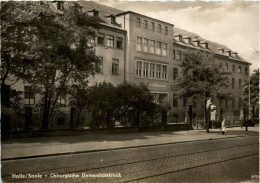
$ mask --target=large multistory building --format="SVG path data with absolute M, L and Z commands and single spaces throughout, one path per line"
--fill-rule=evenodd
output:
M 192 104 L 196 115 L 196 109 L 201 110 L 203 103 L 197 103 L 191 99 L 187 100 L 178 98 L 173 91 L 172 87 L 177 78 L 182 76 L 182 71 L 180 64 L 184 57 L 184 53 L 189 49 L 203 50 L 214 53 L 216 60 L 223 63 L 224 67 L 232 73 L 229 76 L 230 86 L 226 89 L 234 94 L 234 100 L 230 101 L 214 101 L 215 104 L 238 114 L 240 109 L 243 105 L 242 94 L 242 87 L 244 82 L 249 79 L 249 69 L 250 63 L 241 58 L 237 53 L 232 51 L 225 46 L 203 39 L 199 35 L 180 29 L 169 23 L 130 11 L 125 12 L 93 2 L 79 1 L 79 3 L 82 7 L 82 11 L 92 16 L 99 16 L 102 21 L 95 41 L 96 45 L 96 54 L 101 60 L 100 64 L 96 66 L 95 76 L 89 80 L 91 84 L 103 82 L 110 82 L 116 85 L 125 82 L 139 84 L 146 84 L 154 96 L 154 101 L 157 102 L 162 99 L 168 100 L 172 107 L 172 111 L 176 113 L 176 121 L 182 121 L 185 111 L 185 107 L 188 103 Z M 21 84 L 18 86 L 12 86 L 24 92 L 24 104 L 26 105 L 35 103 L 35 98 L 30 98 L 30 86 Z M 53 2 L 56 8 L 62 11 L 63 7 L 63 2 Z M 66 98 L 65 96 L 60 100 L 66 104 Z M 69 123 L 68 119 L 65 123 Z

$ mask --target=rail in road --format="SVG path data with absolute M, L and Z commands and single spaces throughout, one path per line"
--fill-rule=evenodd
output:
M 121 150 L 121 154 L 117 157 L 120 159 L 112 159 L 103 163 L 93 163 L 86 161 L 77 165 L 62 167 L 50 167 L 42 170 L 36 169 L 29 172 L 21 170 L 17 170 L 16 173 L 26 174 L 27 173 L 45 175 L 49 175 L 40 179 L 12 179 L 10 176 L 10 172 L 5 172 L 2 175 L 3 180 L 14 182 L 94 182 L 146 182 L 143 180 L 147 180 L 178 172 L 187 171 L 185 170 L 200 168 L 232 161 L 239 161 L 249 157 L 258 158 L 259 150 L 259 146 L 258 139 L 253 137 L 248 137 L 246 138 L 210 141 L 206 143 L 200 142 L 175 145 L 166 145 L 160 148 L 156 147 L 152 147 L 132 149 L 127 153 L 136 153 L 136 156 L 130 159 L 121 155 L 128 152 L 125 150 Z M 74 179 L 70 178 L 66 179 L 62 178 L 50 178 L 50 172 L 55 172 L 53 176 L 66 175 L 79 175 L 79 177 Z M 111 173 L 111 175 L 121 175 L 121 177 L 103 178 L 96 178 L 93 176 L 101 176 L 105 173 Z M 84 158 L 82 154 L 81 157 L 75 157 L 78 158 Z M 42 158 L 43 162 L 47 159 Z M 74 157 L 66 157 L 70 159 Z M 21 162 L 22 160 L 17 161 Z

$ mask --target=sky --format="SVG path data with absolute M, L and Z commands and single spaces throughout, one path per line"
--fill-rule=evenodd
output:
M 253 1 L 231 1 L 213 2 L 191 1 L 162 1 L 158 2 L 144 1 L 100 1 L 98 2 L 124 11 L 132 11 L 164 21 L 174 24 L 175 26 L 197 34 L 201 37 L 224 45 L 228 47 L 233 51 L 235 51 L 246 60 L 252 63 L 250 71 L 259 68 L 259 2 Z

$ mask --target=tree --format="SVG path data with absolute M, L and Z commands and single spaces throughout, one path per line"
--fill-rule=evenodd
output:
M 187 98 L 192 97 L 204 100 L 205 107 L 204 111 L 206 128 L 208 133 L 209 129 L 208 119 L 206 113 L 207 113 L 206 104 L 207 99 L 216 97 L 220 99 L 230 98 L 232 94 L 224 90 L 227 85 L 228 87 L 228 80 L 227 75 L 231 73 L 224 70 L 221 64 L 214 59 L 214 54 L 210 52 L 201 51 L 197 50 L 188 50 L 185 54 L 185 58 L 181 64 L 183 71 L 183 77 L 178 79 L 175 87 L 179 96 L 183 98 Z
M 68 2 L 65 10 L 61 13 L 51 6 L 51 2 L 9 2 L 5 6 L 5 12 L 1 15 L 2 39 L 2 48 L 1 53 L 2 63 L 1 67 L 2 71 L 1 79 L 3 84 L 10 75 L 25 81 L 33 86 L 36 92 L 43 97 L 39 105 L 43 108 L 42 113 L 42 129 L 47 129 L 50 119 L 54 112 L 58 98 L 63 91 L 65 91 L 72 82 L 87 86 L 87 77 L 93 73 L 93 63 L 100 62 L 95 55 L 93 42 L 96 30 L 99 28 L 99 19 L 95 17 L 91 17 L 81 12 L 77 2 Z
M 149 111 L 153 110 L 157 105 L 153 102 L 153 98 L 149 91 L 147 87 L 142 85 L 141 86 L 137 86 L 133 84 L 124 83 L 119 85 L 116 87 L 109 83 L 100 83 L 90 87 L 86 91 L 87 95 L 85 101 L 87 101 L 86 105 L 85 105 L 92 114 L 92 117 L 95 122 L 95 125 L 98 129 L 100 125 L 98 121 L 104 121 L 109 129 L 114 127 L 116 121 L 120 120 L 123 116 L 127 116 L 130 111 L 136 111 L 137 115 L 144 111 Z M 78 98 L 74 99 L 75 101 L 79 101 L 80 97 L 78 95 Z
M 248 107 L 249 105 L 249 89 L 250 91 L 250 104 L 252 107 L 252 112 L 253 112 L 252 116 L 254 120 L 254 116 L 255 108 L 256 110 L 258 105 L 259 107 L 259 70 L 257 69 L 256 71 L 255 69 L 250 77 L 250 88 L 249 85 L 249 81 L 246 81 L 243 87 L 243 94 L 245 101 L 245 103 Z M 258 111 L 257 109 L 256 111 Z

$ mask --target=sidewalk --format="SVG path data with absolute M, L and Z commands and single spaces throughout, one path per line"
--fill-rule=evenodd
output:
M 242 128 L 238 127 L 228 128 L 226 134 L 222 135 L 219 129 L 210 129 L 210 133 L 206 133 L 205 130 L 177 131 L 179 132 L 153 132 L 135 133 L 113 134 L 95 134 L 72 136 L 41 137 L 33 138 L 28 138 L 9 140 L 3 141 L 1 145 L 1 154 L 2 160 L 23 159 L 37 157 L 41 157 L 63 155 L 68 154 L 92 152 L 109 150 L 127 148 L 161 145 L 161 144 L 182 143 L 194 141 L 210 140 L 227 138 L 231 138 L 247 136 L 255 136 L 259 135 L 259 127 L 248 127 L 249 131 L 245 132 L 245 127 Z

